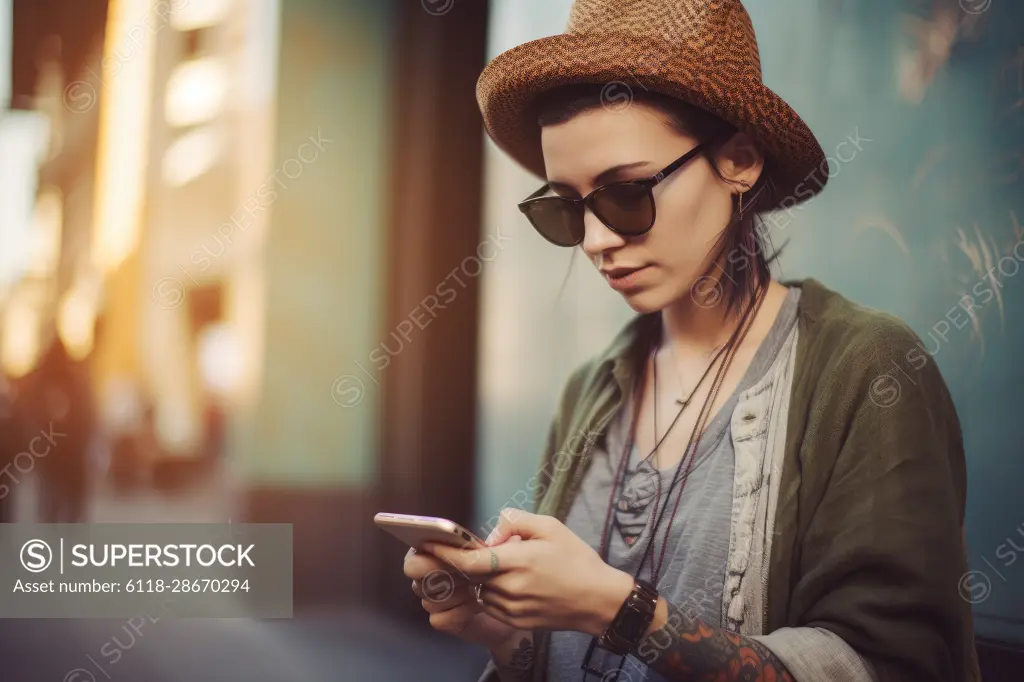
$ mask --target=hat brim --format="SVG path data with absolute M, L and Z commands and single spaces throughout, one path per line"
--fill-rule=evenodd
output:
M 828 164 L 824 152 L 806 123 L 784 100 L 758 80 L 743 74 L 742 68 L 729 69 L 729 56 L 710 45 L 699 54 L 687 53 L 665 40 L 618 34 L 572 34 L 566 33 L 527 42 L 498 55 L 485 67 L 477 83 L 477 99 L 488 134 L 500 148 L 529 171 L 544 179 L 545 171 L 537 106 L 540 96 L 553 88 L 580 83 L 606 84 L 620 106 L 637 91 L 650 90 L 672 96 L 717 115 L 751 137 L 770 159 L 777 200 L 771 208 L 795 205 L 818 193 L 828 180 Z

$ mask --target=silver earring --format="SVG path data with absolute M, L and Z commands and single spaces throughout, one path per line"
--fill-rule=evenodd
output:
M 749 190 L 750 187 L 748 183 L 742 181 L 739 183 L 743 186 L 744 190 L 738 194 L 738 219 L 742 221 L 743 215 L 743 196 L 745 192 Z

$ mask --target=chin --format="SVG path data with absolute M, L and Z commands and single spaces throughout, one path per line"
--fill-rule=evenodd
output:
M 648 314 L 661 311 L 668 306 L 671 302 L 664 294 L 656 289 L 643 289 L 641 290 L 623 295 L 625 302 L 636 312 L 640 314 Z

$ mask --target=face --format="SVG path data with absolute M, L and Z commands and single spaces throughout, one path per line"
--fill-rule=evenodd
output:
M 715 243 L 732 218 L 734 193 L 743 190 L 742 181 L 753 187 L 761 168 L 760 156 L 744 135 L 738 133 L 722 150 L 716 160 L 720 171 L 730 182 L 719 176 L 703 154 L 698 156 L 655 186 L 656 222 L 650 231 L 638 237 L 624 237 L 607 228 L 590 210 L 586 210 L 583 249 L 611 287 L 619 291 L 634 310 L 643 313 L 658 311 L 690 295 L 691 287 L 708 268 Z M 543 127 L 542 145 L 549 183 L 556 194 L 577 199 L 608 182 L 648 178 L 694 147 L 699 141 L 672 128 L 661 113 L 637 102 L 621 111 L 598 107 L 580 114 L 567 122 Z

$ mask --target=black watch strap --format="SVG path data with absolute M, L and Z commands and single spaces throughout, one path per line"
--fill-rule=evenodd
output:
M 659 594 L 652 584 L 644 580 L 635 579 L 633 590 L 598 641 L 599 646 L 618 655 L 625 656 L 639 643 L 653 619 L 659 598 Z

